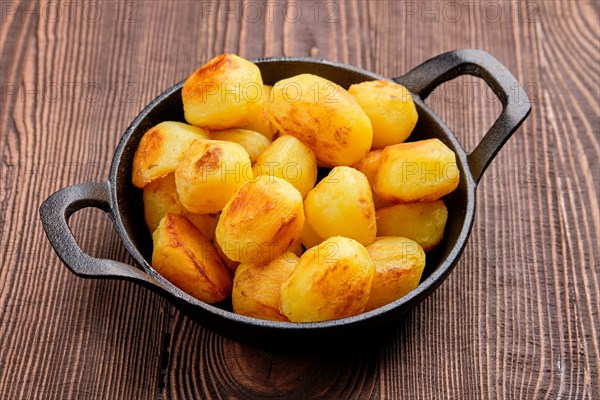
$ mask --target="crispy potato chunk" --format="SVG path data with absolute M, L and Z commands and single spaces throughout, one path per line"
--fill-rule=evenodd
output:
M 259 176 L 255 180 L 245 183 L 236 193 L 227 204 L 223 210 L 216 229 L 216 238 L 219 245 L 228 258 L 245 263 L 264 264 L 278 257 L 287 251 L 299 238 L 304 222 L 304 214 L 301 194 L 290 183 L 280 178 L 268 176 Z
M 372 310 L 399 299 L 417 287 L 420 281 L 425 265 L 425 253 L 419 244 L 409 239 L 401 237 L 378 237 L 372 244 L 366 247 L 375 267 L 375 272 L 369 299 L 365 311 Z
M 415 241 L 427 252 L 437 246 L 442 239 L 448 215 L 446 207 L 442 199 L 437 201 L 426 203 L 419 203 L 401 204 L 381 209 L 376 212 L 378 236 L 399 236 L 408 238 Z
M 314 153 L 298 139 L 289 135 L 285 135 L 276 139 L 257 159 L 253 167 L 254 175 L 257 176 L 264 175 L 275 176 L 286 180 L 299 190 L 303 199 L 314 186 L 317 178 L 317 165 Z
M 197 299 L 209 303 L 213 303 L 223 300 L 232 292 L 232 277 L 230 272 L 223 264 L 218 255 L 216 250 L 204 235 L 197 230 L 186 218 L 175 214 L 167 214 L 161 221 L 153 234 L 154 248 L 152 258 L 152 267 L 160 274 L 176 286 Z
M 132 182 L 137 188 L 142 188 L 151 182 L 155 180 L 163 177 L 170 173 L 174 172 L 184 154 L 195 140 L 209 138 L 208 132 L 203 129 L 179 122 L 167 121 L 159 124 L 148 130 L 143 136 L 139 144 L 134 156 L 132 176 Z
M 299 257 L 289 251 L 266 265 L 240 264 L 236 271 L 233 285 L 232 298 L 233 311 L 238 314 L 261 319 L 277 321 L 289 321 L 281 312 L 280 307 L 281 287 L 283 282 L 287 279 L 299 261 Z
M 261 134 L 252 130 L 242 129 L 230 129 L 228 130 L 211 132 L 211 139 L 234 142 L 240 144 L 247 152 L 250 158 L 251 162 L 255 162 L 258 156 L 264 152 L 270 145 L 271 141 Z
M 302 74 L 277 82 L 273 88 L 273 102 L 269 107 L 271 121 L 282 134 L 293 135 L 313 150 L 318 161 L 324 166 L 331 166 L 350 165 L 362 158 L 370 150 L 372 139 L 372 127 L 369 118 L 356 101 L 347 91 L 338 85 L 321 77 L 309 74 Z
M 216 57 L 194 72 L 186 81 L 182 90 L 182 96 L 185 119 L 192 125 L 199 126 L 212 130 L 221 130 L 246 126 L 261 112 L 263 105 L 263 84 L 260 72 L 256 65 L 236 55 L 230 54 L 223 54 Z
M 275 136 L 277 132 L 277 128 L 270 122 L 269 115 L 269 106 L 272 101 L 272 86 L 267 85 L 263 85 L 263 105 L 261 110 L 259 114 L 248 124 L 244 128 L 258 132 L 262 134 L 271 141 Z
M 427 202 L 436 200 L 453 191 L 459 183 L 459 173 L 454 152 L 436 138 L 415 142 L 398 144 L 385 148 L 381 156 L 380 166 L 374 187 L 375 192 L 384 199 L 396 202 L 408 203 L 413 202 Z
M 372 149 L 379 149 L 405 141 L 410 135 L 416 125 L 418 118 L 418 114 L 411 94 L 405 87 L 396 83 L 384 80 L 369 81 L 351 85 L 348 91 L 357 101 L 366 113 L 371 121 L 373 129 L 373 136 Z
M 323 240 L 314 230 L 306 218 L 301 234 L 301 242 L 303 246 L 307 249 L 311 248 L 323 242 Z
M 376 175 L 380 165 L 381 157 L 383 150 L 372 150 L 367 155 L 351 166 L 351 167 L 356 169 L 365 174 L 368 180 L 371 185 L 375 182 Z
M 376 238 L 376 229 L 375 210 L 372 196 L 368 181 L 364 174 L 351 167 L 336 167 L 322 180 L 317 185 L 307 196 L 305 202 L 306 219 L 319 237 L 326 239 L 335 236 L 342 236 L 354 239 L 364 245 L 370 244 Z
M 189 213 L 181 204 L 177 194 L 174 174 L 172 173 L 162 178 L 158 179 L 145 186 L 143 190 L 143 197 L 145 220 L 151 234 L 157 228 L 160 221 L 166 214 L 170 213 L 184 216 L 202 233 L 210 240 L 214 239 L 214 234 L 219 215 L 218 213 L 204 214 Z
M 154 232 L 165 215 L 169 213 L 182 215 L 182 208 L 176 191 L 174 174 L 172 173 L 164 177 L 154 181 L 144 187 L 143 192 L 144 213 L 146 224 L 150 232 Z
M 237 261 L 232 260 L 225 255 L 218 243 L 215 237 L 212 241 L 212 242 L 220 257 L 224 264 L 234 273 L 235 273 L 240 263 Z
M 308 250 L 301 257 L 293 272 L 281 286 L 281 309 L 284 315 L 292 322 L 304 322 L 323 321 L 349 317 L 363 312 L 368 300 L 375 269 L 372 261 L 366 249 L 359 243 L 352 239 L 341 237 L 334 237 L 326 240 L 319 245 Z
M 181 202 L 185 209 L 194 213 L 213 213 L 221 210 L 237 190 L 247 181 L 254 179 L 248 154 L 240 144 L 224 141 L 206 140 L 194 142 L 185 154 L 175 172 L 175 178 L 178 195 Z
M 364 157 L 356 163 L 352 165 L 352 167 L 363 173 L 367 178 L 372 191 L 373 199 L 376 210 L 380 208 L 387 207 L 393 205 L 393 202 L 382 199 L 373 189 L 376 180 L 376 176 L 380 165 L 382 150 L 372 150 Z
M 210 242 L 214 239 L 216 227 L 221 212 L 203 214 L 193 213 L 186 210 L 183 206 L 181 215 L 185 216 Z

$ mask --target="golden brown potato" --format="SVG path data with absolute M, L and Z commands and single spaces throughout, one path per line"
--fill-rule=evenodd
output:
M 263 84 L 260 72 L 256 65 L 236 55 L 230 54 L 223 54 L 216 57 L 194 72 L 186 81 L 182 90 L 182 96 L 185 118 L 190 124 L 203 127 L 213 131 L 246 126 L 261 112 L 263 105 Z
M 169 213 L 182 215 L 182 208 L 176 191 L 174 174 L 172 173 L 165 177 L 155 180 L 147 185 L 143 189 L 143 197 L 145 221 L 148 228 L 151 233 L 155 231 L 163 217 Z
M 224 141 L 205 140 L 194 142 L 185 154 L 175 172 L 175 178 L 178 195 L 181 203 L 190 212 L 203 214 L 216 212 L 221 210 L 237 190 L 247 181 L 254 179 L 248 154 L 243 147 L 236 143 Z
M 393 205 L 393 202 L 382 199 L 373 189 L 375 182 L 377 173 L 380 165 L 382 150 L 372 150 L 364 157 L 356 163 L 351 166 L 364 174 L 367 178 L 372 191 L 373 199 L 376 210 L 380 208 L 387 207 Z
M 301 242 L 303 246 L 307 249 L 311 248 L 323 242 L 323 239 L 320 237 L 318 235 L 310 225 L 307 219 L 305 217 L 305 222 L 303 228 L 301 232 Z
M 216 250 L 204 235 L 197 230 L 185 217 L 174 214 L 167 214 L 160 222 L 153 235 L 154 247 L 152 257 L 152 267 L 160 274 L 176 286 L 199 300 L 209 303 L 213 303 L 223 300 L 232 292 L 232 277 L 230 272 L 223 264 L 218 255 Z
M 367 179 L 364 174 L 351 167 L 336 167 L 323 179 L 318 184 L 307 196 L 305 202 L 306 219 L 318 236 L 324 239 L 335 236 L 342 236 L 354 239 L 364 245 L 370 244 L 376 238 L 376 229 L 375 210 L 371 192 Z
M 203 129 L 183 123 L 171 121 L 166 121 L 159 124 L 148 130 L 143 136 L 139 144 L 134 156 L 132 176 L 132 183 L 139 188 L 142 188 L 151 182 L 155 180 L 163 177 L 170 173 L 174 172 L 184 154 L 195 140 L 209 138 L 208 132 Z
M 240 263 L 237 261 L 232 260 L 226 256 L 217 242 L 215 237 L 212 241 L 213 245 L 217 251 L 222 261 L 229 269 L 231 272 L 235 273 Z
M 265 151 L 270 146 L 271 141 L 261 134 L 252 130 L 242 129 L 230 129 L 228 130 L 211 132 L 211 139 L 234 142 L 240 144 L 247 152 L 252 162 L 256 161 L 257 157 Z
M 182 205 L 182 210 L 181 215 L 185 216 L 210 242 L 214 239 L 216 226 L 221 212 L 202 214 L 188 212 Z
M 272 86 L 267 85 L 263 85 L 263 106 L 259 114 L 248 124 L 244 126 L 244 128 L 258 132 L 262 134 L 271 141 L 277 135 L 277 130 L 270 121 L 269 116 L 269 106 L 272 101 L 271 90 L 272 92 Z
M 351 167 L 356 169 L 365 174 L 368 180 L 371 185 L 375 182 L 376 175 L 380 165 L 381 157 L 383 150 L 372 150 L 367 155 L 351 166 Z
M 448 215 L 446 207 L 442 199 L 437 201 L 426 203 L 417 203 L 401 204 L 377 210 L 376 215 L 378 236 L 401 236 L 415 241 L 426 251 L 433 249 L 442 240 Z
M 367 304 L 374 274 L 374 266 L 367 251 L 361 244 L 354 240 L 342 237 L 333 237 L 308 250 L 303 254 L 291 275 L 286 279 L 281 288 L 281 311 L 291 322 L 304 322 L 323 321 L 348 317 L 361 313 Z
M 410 135 L 416 125 L 418 118 L 418 114 L 411 94 L 405 87 L 396 83 L 384 80 L 377 80 L 351 85 L 348 91 L 357 101 L 366 113 L 371 121 L 373 129 L 373 136 L 372 149 L 379 149 L 405 141 Z
M 288 252 L 265 265 L 240 264 L 236 271 L 233 285 L 232 298 L 233 311 L 238 314 L 261 319 L 277 321 L 289 321 L 281 312 L 280 307 L 281 287 L 283 282 L 287 279 L 294 269 L 298 262 L 299 257 L 290 252 Z
M 296 138 L 289 135 L 285 135 L 276 139 L 257 159 L 253 167 L 254 176 L 264 175 L 275 176 L 286 180 L 299 190 L 303 199 L 314 186 L 317 178 L 317 165 L 314 153 L 305 145 Z
M 230 200 L 224 208 L 216 228 L 216 238 L 219 245 L 228 258 L 245 263 L 264 264 L 278 257 L 287 251 L 299 238 L 304 222 L 304 214 L 301 194 L 290 183 L 280 178 L 268 176 L 259 176 L 255 180 L 245 183 Z
M 164 177 L 156 180 L 145 186 L 143 190 L 143 197 L 145 220 L 148 227 L 151 233 L 157 228 L 160 221 L 167 213 L 176 214 L 184 216 L 202 233 L 211 241 L 214 237 L 214 233 L 219 216 L 219 213 L 203 214 L 197 214 L 188 212 L 181 204 L 177 194 L 174 174 L 172 173 Z
M 282 135 L 293 135 L 314 151 L 317 159 L 323 166 L 332 166 L 350 165 L 366 155 L 371 146 L 372 138 L 372 126 L 368 117 L 353 97 L 344 89 L 338 85 L 321 77 L 309 74 L 302 74 L 277 82 L 273 88 L 273 102 L 269 107 L 271 121 Z
M 381 197 L 389 201 L 406 203 L 415 202 L 427 202 L 436 200 L 453 191 L 459 183 L 459 173 L 454 152 L 436 138 L 416 142 L 404 143 L 386 147 L 383 151 L 374 187 L 375 192 Z
M 364 311 L 369 311 L 399 299 L 417 287 L 420 281 L 425 265 L 425 253 L 419 244 L 409 239 L 401 237 L 378 237 L 372 244 L 366 247 L 375 267 L 375 272 L 371 288 L 369 300 Z

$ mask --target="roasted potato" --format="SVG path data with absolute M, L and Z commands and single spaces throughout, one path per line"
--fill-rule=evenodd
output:
M 322 321 L 349 317 L 363 312 L 368 300 L 375 269 L 372 261 L 366 249 L 359 243 L 352 239 L 341 237 L 334 237 L 326 240 L 319 245 L 310 249 L 303 254 L 291 275 L 283 282 L 281 289 L 281 311 L 291 322 L 305 322 Z
M 152 181 L 163 177 L 170 173 L 174 172 L 184 154 L 195 140 L 209 138 L 208 132 L 203 129 L 179 122 L 167 121 L 158 124 L 147 131 L 143 136 L 139 144 L 134 156 L 132 176 L 132 183 L 139 188 L 143 188 Z
M 299 192 L 288 182 L 280 178 L 268 176 L 259 176 L 254 180 L 246 183 L 240 188 L 226 205 L 223 210 L 216 228 L 216 238 L 219 245 L 227 257 L 235 261 L 256 264 L 264 264 L 278 257 L 287 251 L 299 238 L 304 222 L 304 216 L 302 198 Z
M 366 113 L 371 121 L 373 130 L 373 136 L 372 149 L 379 149 L 405 141 L 410 135 L 416 125 L 418 118 L 418 114 L 411 94 L 404 86 L 390 81 L 378 80 L 351 85 L 348 91 L 357 101 Z
M 361 172 L 366 176 L 372 190 L 376 179 L 376 176 L 380 165 L 382 150 L 372 150 L 364 157 L 356 163 L 351 166 Z M 372 192 L 373 200 L 376 210 L 380 208 L 387 207 L 392 205 L 395 203 L 382 199 L 373 189 Z
M 221 248 L 218 243 L 215 237 L 212 241 L 213 245 L 217 251 L 221 259 L 226 266 L 234 273 L 235 273 L 237 269 L 240 264 L 238 261 L 231 260 L 230 258 L 226 256 Z
M 215 140 L 229 141 L 237 143 L 244 147 L 250 158 L 251 162 L 255 162 L 258 156 L 264 152 L 268 148 L 271 143 L 271 141 L 261 134 L 252 130 L 242 129 L 230 129 L 228 130 L 211 132 L 211 138 Z
M 386 200 L 405 203 L 434 201 L 451 192 L 456 188 L 459 182 L 459 173 L 454 152 L 436 138 L 416 142 L 404 143 L 386 147 L 383 151 L 374 187 L 375 192 L 381 197 Z
M 204 214 L 198 214 L 187 211 L 181 204 L 177 194 L 174 174 L 172 173 L 162 178 L 158 179 L 145 186 L 143 190 L 144 213 L 146 223 L 150 232 L 154 232 L 160 221 L 167 213 L 176 214 L 184 216 L 202 233 L 210 240 L 214 239 L 214 234 L 219 215 L 218 213 Z
M 172 173 L 164 177 L 156 180 L 143 187 L 143 197 L 145 221 L 148 228 L 151 233 L 155 231 L 163 217 L 167 214 L 182 214 L 182 207 L 177 194 L 175 183 L 174 174 Z
M 216 226 L 221 212 L 202 214 L 188 212 L 182 205 L 182 211 L 181 215 L 185 216 L 209 241 L 213 241 L 215 234 Z
M 366 176 L 354 168 L 341 166 L 331 170 L 328 176 L 321 180 L 317 185 L 307 196 L 305 202 L 306 219 L 318 236 L 324 239 L 335 236 L 342 236 L 354 239 L 364 245 L 370 244 L 376 238 L 376 229 L 375 210 L 372 195 Z
M 376 214 L 377 222 L 377 230 L 378 236 L 401 236 L 415 241 L 426 251 L 433 249 L 442 240 L 448 215 L 446 207 L 442 199 L 437 201 L 426 203 L 420 203 L 400 204 L 377 210 Z
M 182 96 L 185 118 L 190 124 L 203 127 L 210 130 L 221 130 L 246 126 L 260 114 L 263 106 L 263 84 L 260 72 L 257 66 L 249 61 L 232 54 L 223 54 L 216 57 L 194 72 L 186 81 L 182 90 Z
M 375 272 L 371 288 L 369 300 L 364 311 L 373 310 L 398 299 L 402 297 L 417 287 L 420 281 L 425 265 L 425 253 L 419 244 L 409 239 L 401 237 L 377 237 L 373 243 L 366 247 L 375 268 Z
M 299 190 L 303 199 L 314 186 L 317 178 L 317 165 L 314 153 L 305 145 L 295 137 L 289 135 L 285 135 L 278 138 L 257 158 L 256 162 L 253 166 L 254 176 L 264 175 L 275 176 L 286 180 Z
M 272 97 L 271 94 L 272 90 L 272 86 L 267 85 L 263 85 L 263 105 L 261 110 L 259 114 L 248 124 L 243 127 L 246 129 L 252 130 L 262 134 L 271 141 L 277 135 L 277 130 L 270 121 L 269 116 L 269 106 L 272 101 Z
M 233 285 L 232 298 L 233 311 L 238 314 L 261 319 L 277 321 L 289 321 L 280 311 L 281 286 L 293 271 L 299 260 L 298 256 L 290 252 L 288 252 L 265 265 L 240 264 L 236 271 Z
M 300 237 L 302 245 L 307 249 L 311 248 L 323 242 L 323 240 L 314 230 L 306 218 L 305 217 L 305 222 L 303 228 L 301 232 L 301 237 Z M 306 211 L 305 214 L 306 217 Z
M 221 261 L 217 252 L 208 239 L 193 226 L 185 217 L 174 214 L 167 214 L 160 222 L 158 227 L 154 232 L 153 237 L 154 247 L 152 257 L 152 266 L 157 272 L 183 291 L 200 300 L 209 303 L 219 302 L 230 295 L 232 288 L 232 277 L 230 272 Z
M 338 85 L 321 77 L 309 74 L 302 74 L 277 82 L 273 87 L 273 101 L 269 108 L 271 121 L 282 135 L 293 135 L 314 151 L 317 159 L 323 166 L 348 166 L 365 156 L 371 147 L 372 139 L 372 127 L 369 118 L 356 101 L 347 91 Z
M 211 140 L 195 141 L 185 154 L 175 172 L 176 186 L 180 201 L 186 210 L 195 213 L 213 213 L 221 210 L 233 195 L 245 182 L 253 179 L 253 175 L 249 156 L 242 146 L 232 142 Z

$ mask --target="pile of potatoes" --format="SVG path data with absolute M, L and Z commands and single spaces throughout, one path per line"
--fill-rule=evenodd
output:
M 282 80 L 271 86 L 264 85 L 258 66 L 233 54 L 223 54 L 198 69 L 184 83 L 182 95 L 186 123 L 166 120 L 145 132 L 133 159 L 132 183 L 143 190 L 144 219 L 153 236 L 152 267 L 179 288 L 202 301 L 213 304 L 231 296 L 235 313 L 262 319 L 297 322 L 323 321 L 348 317 L 383 306 L 417 288 L 425 265 L 425 252 L 434 248 L 442 239 L 448 214 L 442 198 L 456 188 L 460 179 L 454 152 L 437 139 L 406 143 L 419 118 L 412 97 L 405 87 L 389 81 L 370 81 L 353 85 L 347 90 L 330 81 L 308 73 Z

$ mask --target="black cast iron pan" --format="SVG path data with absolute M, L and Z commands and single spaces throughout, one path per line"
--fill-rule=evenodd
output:
M 167 298 L 187 315 L 213 331 L 239 341 L 261 344 L 294 346 L 309 343 L 326 343 L 333 339 L 337 341 L 354 335 L 381 331 L 382 327 L 398 321 L 399 317 L 417 305 L 433 292 L 450 273 L 463 251 L 473 223 L 475 204 L 475 190 L 484 170 L 499 150 L 530 112 L 530 103 L 524 91 L 511 73 L 492 56 L 482 50 L 457 50 L 440 55 L 424 63 L 402 76 L 393 80 L 405 86 L 412 92 L 420 119 L 409 141 L 438 138 L 455 152 L 461 176 L 458 188 L 444 199 L 448 208 L 449 216 L 443 240 L 436 250 L 427 254 L 427 265 L 420 285 L 401 299 L 375 310 L 349 318 L 317 323 L 290 323 L 265 321 L 233 314 L 227 304 L 209 305 L 193 298 L 175 287 L 155 272 L 150 265 L 152 248 L 151 236 L 144 223 L 141 191 L 132 185 L 131 178 L 133 155 L 143 134 L 154 125 L 165 120 L 184 121 L 181 94 L 182 82 L 167 90 L 147 106 L 125 132 L 115 152 L 108 181 L 100 183 L 85 183 L 65 188 L 53 194 L 41 204 L 40 213 L 44 228 L 51 243 L 61 260 L 78 276 L 88 278 L 126 279 L 145 286 Z M 449 129 L 423 101 L 437 86 L 447 81 L 466 74 L 482 78 L 493 90 L 503 105 L 502 113 L 474 150 L 467 154 Z M 126 248 L 141 267 L 137 268 L 117 261 L 95 258 L 83 253 L 74 238 L 68 225 L 69 218 L 74 212 L 87 207 L 96 207 L 106 212 L 113 222 L 117 232 Z M 279 80 L 303 73 L 311 73 L 333 81 L 346 88 L 352 84 L 375 79 L 387 79 L 355 67 L 331 62 L 304 58 L 263 58 L 255 61 L 261 71 L 265 84 L 273 84 Z

